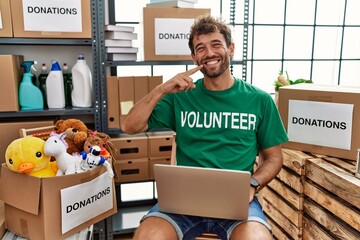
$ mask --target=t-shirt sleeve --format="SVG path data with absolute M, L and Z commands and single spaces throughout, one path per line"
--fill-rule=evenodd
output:
M 260 123 L 258 131 L 258 141 L 260 149 L 264 149 L 278 145 L 288 141 L 288 137 L 282 121 L 279 113 L 274 101 L 269 94 L 264 100 L 263 111 L 263 116 Z
M 161 99 L 155 107 L 148 121 L 148 124 L 149 130 L 154 129 L 168 128 L 173 130 L 175 131 L 174 107 L 173 103 L 174 103 L 172 94 L 168 94 Z

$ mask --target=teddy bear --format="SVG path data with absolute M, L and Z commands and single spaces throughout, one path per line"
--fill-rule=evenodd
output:
M 101 149 L 101 154 L 99 154 L 105 158 L 105 159 L 109 159 L 110 157 L 114 158 L 116 154 L 116 148 L 112 142 L 110 140 L 110 136 L 102 132 L 96 131 L 92 132 L 90 132 L 88 137 L 85 141 L 83 150 L 85 153 L 89 153 L 91 148 L 95 146 L 99 146 Z
M 66 120 L 61 119 L 57 121 L 56 121 L 54 129 L 57 134 L 66 133 L 65 141 L 66 141 L 68 145 L 67 152 L 70 154 L 78 154 L 83 150 L 85 142 L 89 135 L 90 131 L 83 121 L 82 121 L 78 119 L 71 118 L 73 119 L 64 119 Z

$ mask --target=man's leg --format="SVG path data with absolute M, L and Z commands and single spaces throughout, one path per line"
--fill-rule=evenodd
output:
M 167 220 L 157 217 L 149 217 L 144 220 L 143 220 L 138 228 L 135 232 L 135 234 L 133 240 L 145 240 L 143 239 L 150 240 L 174 240 L 178 239 L 177 234 L 175 229 Z
M 231 235 L 231 240 L 239 240 L 243 239 L 250 240 L 271 240 L 273 239 L 272 235 L 269 230 L 266 226 L 259 222 L 252 221 L 248 221 L 240 224 L 235 227 Z

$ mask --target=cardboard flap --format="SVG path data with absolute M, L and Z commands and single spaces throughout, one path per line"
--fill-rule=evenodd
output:
M 5 163 L 1 165 L 0 176 L 0 200 L 2 200 L 7 204 L 20 209 L 27 212 L 38 215 L 39 211 L 40 198 L 41 184 L 41 178 L 32 177 L 24 174 L 14 172 L 8 169 Z M 36 192 L 36 194 L 33 193 Z

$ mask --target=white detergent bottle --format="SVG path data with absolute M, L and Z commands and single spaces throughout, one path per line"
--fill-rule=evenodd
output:
M 79 54 L 77 60 L 76 64 L 73 67 L 71 71 L 72 75 L 72 80 L 73 88 L 71 93 L 72 105 L 74 107 L 91 107 L 92 105 L 92 75 L 89 67 L 87 64 L 85 59 L 83 55 Z
M 60 66 L 58 62 L 53 60 L 51 70 L 46 79 L 46 84 L 47 104 L 49 109 L 54 108 L 65 108 L 65 101 L 64 84 L 62 71 Z

